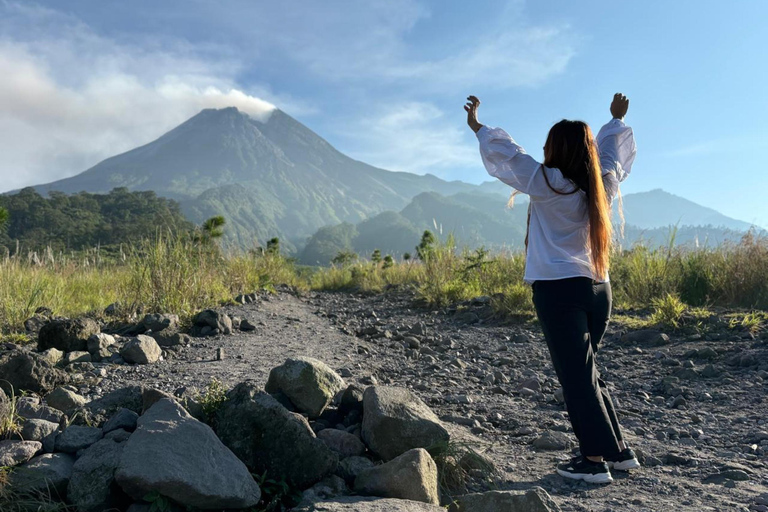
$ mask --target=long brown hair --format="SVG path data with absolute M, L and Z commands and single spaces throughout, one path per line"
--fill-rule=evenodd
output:
M 562 120 L 554 125 L 550 130 L 544 147 L 545 155 L 544 163 L 546 167 L 559 169 L 563 175 L 576 186 L 571 190 L 557 190 L 550 183 L 545 171 L 543 173 L 547 184 L 555 193 L 566 195 L 582 191 L 586 193 L 588 205 L 590 258 L 593 272 L 598 280 L 605 280 L 609 267 L 609 258 L 612 236 L 612 229 L 609 203 L 603 184 L 597 146 L 590 127 L 582 121 Z

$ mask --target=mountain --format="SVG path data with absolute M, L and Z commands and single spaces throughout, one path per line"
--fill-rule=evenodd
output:
M 149 144 L 107 159 L 76 176 L 35 187 L 38 192 L 45 194 L 51 191 L 105 193 L 119 186 L 132 190 L 151 190 L 160 196 L 179 200 L 183 213 L 196 224 L 214 215 L 224 215 L 228 222 L 226 233 L 230 240 L 244 247 L 277 235 L 287 241 L 288 248 L 300 244 L 320 227 L 341 222 L 358 222 L 385 210 L 400 210 L 417 194 L 428 191 L 450 194 L 476 187 L 460 182 L 447 182 L 435 176 L 386 171 L 349 158 L 332 147 L 328 142 L 282 111 L 276 109 L 265 123 L 231 108 L 207 109 Z

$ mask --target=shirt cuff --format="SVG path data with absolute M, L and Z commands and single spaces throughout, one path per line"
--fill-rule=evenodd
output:
M 483 125 L 476 133 L 476 138 L 477 136 L 478 140 L 482 140 L 483 138 L 487 138 L 490 130 L 487 125 Z

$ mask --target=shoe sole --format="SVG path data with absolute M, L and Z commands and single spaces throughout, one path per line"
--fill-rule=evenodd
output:
M 601 484 L 605 484 L 613 482 L 613 478 L 609 473 L 589 474 L 570 473 L 561 469 L 557 469 L 557 473 L 566 478 L 576 480 L 583 480 L 589 483 Z
M 609 468 L 621 471 L 627 471 L 633 469 L 637 469 L 641 467 L 639 461 L 635 458 L 624 461 L 614 462 L 607 461 Z

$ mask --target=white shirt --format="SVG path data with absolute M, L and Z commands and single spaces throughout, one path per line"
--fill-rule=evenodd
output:
M 477 132 L 483 162 L 489 174 L 519 191 L 530 196 L 530 215 L 529 236 L 524 279 L 528 284 L 538 280 L 552 280 L 583 276 L 595 279 L 590 262 L 590 249 L 588 243 L 588 212 L 585 192 L 581 190 L 573 194 L 563 195 L 556 193 L 547 185 L 544 172 L 553 188 L 562 191 L 571 191 L 576 186 L 557 169 L 545 167 L 529 155 L 503 129 L 484 126 Z M 632 129 L 617 119 L 613 119 L 599 130 L 597 138 L 603 181 L 609 202 L 617 195 L 620 183 L 629 175 L 636 153 L 636 148 Z

